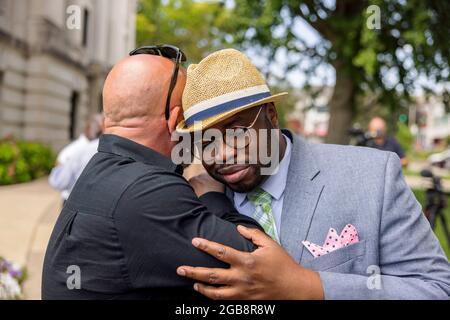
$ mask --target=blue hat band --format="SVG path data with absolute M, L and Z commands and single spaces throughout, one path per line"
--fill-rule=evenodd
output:
M 226 102 L 209 108 L 194 114 L 185 120 L 185 125 L 189 126 L 193 125 L 195 121 L 202 121 L 206 119 L 231 110 L 250 104 L 254 102 L 271 96 L 271 92 L 265 92 L 243 97 Z

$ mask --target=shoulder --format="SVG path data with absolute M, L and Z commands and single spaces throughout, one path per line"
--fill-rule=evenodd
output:
M 318 157 L 320 163 L 325 164 L 332 164 L 335 166 L 350 166 L 354 168 L 357 167 L 384 167 L 386 164 L 389 158 L 394 153 L 367 147 L 350 146 L 327 144 L 310 144 L 313 153 Z
M 306 148 L 310 154 L 306 159 L 313 162 L 315 167 L 321 172 L 321 176 L 328 181 L 334 181 L 338 184 L 343 181 L 348 181 L 355 185 L 368 184 L 384 184 L 387 170 L 392 170 L 401 171 L 400 161 L 397 155 L 393 152 L 378 150 L 373 148 L 327 144 L 308 144 Z M 300 153 L 297 158 L 299 161 L 303 158 Z
M 299 161 L 303 160 L 308 161 L 313 161 L 318 167 L 330 165 L 336 167 L 348 165 L 352 166 L 385 165 L 388 159 L 393 153 L 373 148 L 347 145 L 343 145 L 319 143 L 311 143 L 301 136 L 291 134 L 293 146 L 291 150 L 293 157 Z
M 387 141 L 388 141 L 389 145 L 390 143 L 391 145 L 396 152 L 402 149 L 402 148 L 399 142 L 396 138 L 392 137 L 389 137 Z
M 192 189 L 183 176 L 175 172 L 152 166 L 150 166 L 140 163 L 137 168 L 129 169 L 133 172 L 134 178 L 133 180 L 126 189 L 121 198 L 121 202 L 123 202 L 139 204 L 144 202 L 153 201 L 153 205 L 157 202 L 170 199 L 174 199 L 187 191 L 190 192 Z
M 387 139 L 388 143 L 395 145 L 400 145 L 400 144 L 396 138 L 394 137 L 388 137 Z
M 134 181 L 133 186 L 137 187 L 151 183 L 153 188 L 158 188 L 156 189 L 165 188 L 169 189 L 176 187 L 180 185 L 188 185 L 186 179 L 181 175 L 173 171 L 166 170 L 158 168 L 151 166 L 145 168 L 146 172 L 140 176 Z
M 194 191 L 182 175 L 175 172 L 167 171 L 157 168 L 151 168 L 149 171 L 135 178 L 131 184 L 126 188 L 120 197 L 114 212 L 114 216 L 116 220 L 123 219 L 152 220 L 161 218 L 170 219 L 180 214 L 180 212 L 190 212 L 193 207 L 198 208 L 199 202 Z

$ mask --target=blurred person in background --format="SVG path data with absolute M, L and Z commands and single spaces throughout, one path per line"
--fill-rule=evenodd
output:
M 49 183 L 52 187 L 61 192 L 61 196 L 65 202 L 67 200 L 74 185 L 84 168 L 92 157 L 97 151 L 99 139 L 98 139 L 103 130 L 103 116 L 100 114 L 96 114 L 91 116 L 86 124 L 84 132 L 74 141 L 68 145 L 59 153 L 56 165 L 51 172 L 49 178 Z
M 408 164 L 408 160 L 403 149 L 397 140 L 393 137 L 388 137 L 387 132 L 387 128 L 386 121 L 380 117 L 373 117 L 369 123 L 368 127 L 369 135 L 374 138 L 368 146 L 381 150 L 386 151 L 390 151 L 396 153 L 400 159 L 402 167 L 406 167 Z

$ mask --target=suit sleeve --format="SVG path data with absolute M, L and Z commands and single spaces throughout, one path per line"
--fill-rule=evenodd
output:
M 224 194 L 216 193 L 209 193 L 201 197 L 202 201 L 198 199 L 190 185 L 179 174 L 159 174 L 146 175 L 133 184 L 123 195 L 118 204 L 116 212 L 129 212 L 128 216 L 122 215 L 114 217 L 120 242 L 123 249 L 130 281 L 134 288 L 169 287 L 192 286 L 193 281 L 176 275 L 176 268 L 182 265 L 209 267 L 227 267 L 226 264 L 197 249 L 190 243 L 194 237 L 200 237 L 232 247 L 238 250 L 250 252 L 254 250 L 253 244 L 240 235 L 236 228 L 237 224 L 242 224 L 249 227 L 260 228 L 254 220 L 238 213 Z
M 386 165 L 383 207 L 380 226 L 380 263 L 379 268 L 380 274 L 378 279 L 380 286 L 373 286 L 376 275 L 367 276 L 326 272 L 319 272 L 325 294 L 325 299 L 449 299 L 450 293 L 450 265 L 440 245 L 423 213 L 420 205 L 406 183 L 402 174 L 399 158 L 391 152 Z

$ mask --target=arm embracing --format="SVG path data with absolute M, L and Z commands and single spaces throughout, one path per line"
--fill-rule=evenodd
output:
M 252 224 L 251 219 L 238 214 L 228 201 L 225 195 L 215 194 L 209 200 L 208 208 L 199 200 L 190 185 L 181 177 L 177 175 L 165 175 L 151 174 L 141 178 L 124 193 L 117 207 L 116 212 L 129 212 L 128 216 L 116 215 L 115 220 L 119 238 L 124 251 L 132 281 L 136 287 L 150 287 L 156 284 L 165 287 L 170 287 L 191 284 L 189 280 L 176 275 L 176 268 L 180 265 L 186 265 L 213 267 L 227 267 L 224 263 L 198 250 L 190 243 L 194 237 L 201 237 L 222 243 L 241 251 L 253 251 L 254 247 L 252 243 L 239 234 L 234 223 L 222 219 L 231 215 L 237 215 L 235 219 L 241 223 Z

